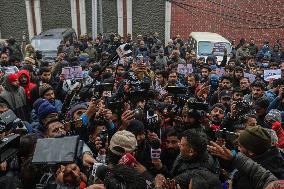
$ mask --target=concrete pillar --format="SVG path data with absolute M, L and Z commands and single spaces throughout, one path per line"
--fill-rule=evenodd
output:
M 118 22 L 118 34 L 121 36 L 123 36 L 123 0 L 117 0 L 117 6 Z
M 42 26 L 41 11 L 40 0 L 35 0 L 34 3 L 35 20 L 36 22 L 36 33 L 39 35 L 42 31 Z
M 32 40 L 30 39 L 34 36 L 33 21 L 32 14 L 32 10 L 31 1 L 29 0 L 25 0 L 26 10 L 27 18 L 28 30 L 29 36 L 29 40 Z
M 127 0 L 127 33 L 130 33 L 132 36 L 132 0 Z
M 94 40 L 97 36 L 98 26 L 98 17 L 97 10 L 98 12 L 97 8 L 98 4 L 97 0 L 92 0 L 92 36 Z
M 171 3 L 170 1 L 166 1 L 165 12 L 165 45 L 167 45 L 169 40 L 170 40 L 171 36 L 170 38 L 171 30 Z
M 87 33 L 87 29 L 86 18 L 86 13 L 85 0 L 80 0 L 79 11 L 80 9 L 80 24 L 81 34 L 83 35 Z
M 71 13 L 72 27 L 76 32 L 78 35 L 77 26 L 77 20 L 76 5 L 76 0 L 70 0 L 71 9 Z

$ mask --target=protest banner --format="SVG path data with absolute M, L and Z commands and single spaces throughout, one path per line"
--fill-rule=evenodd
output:
M 193 71 L 192 64 L 186 64 L 188 65 L 182 64 L 178 64 L 178 73 L 183 75 L 187 75 L 191 73 L 193 73 Z
M 269 81 L 271 79 L 277 79 L 281 78 L 281 69 L 276 69 L 274 70 L 264 70 L 264 79 L 265 81 Z
M 62 73 L 60 74 L 64 75 L 64 79 L 79 79 L 83 78 L 83 74 L 82 67 L 78 66 L 73 66 L 75 67 L 66 67 L 62 68 Z

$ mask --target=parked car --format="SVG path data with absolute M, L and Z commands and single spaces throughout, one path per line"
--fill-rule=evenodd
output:
M 217 57 L 217 63 L 220 64 L 223 58 L 224 52 L 224 48 L 228 49 L 227 50 L 227 52 L 228 56 L 231 52 L 231 43 L 226 39 L 220 35 L 216 33 L 206 32 L 192 32 L 191 31 L 190 36 L 189 44 L 192 49 L 194 49 L 197 55 L 197 58 L 203 57 L 206 59 L 208 56 L 213 55 Z M 214 47 L 215 51 L 212 55 L 213 50 Z
M 47 31 L 43 32 L 36 36 L 32 38 L 31 43 L 34 47 L 36 51 L 39 51 L 42 55 L 42 59 L 45 60 L 55 59 L 57 55 L 58 49 L 58 47 L 62 41 L 63 42 L 70 41 L 70 44 L 74 44 L 72 43 L 77 40 L 77 36 L 75 30 L 71 28 L 58 28 L 56 29 L 51 29 Z

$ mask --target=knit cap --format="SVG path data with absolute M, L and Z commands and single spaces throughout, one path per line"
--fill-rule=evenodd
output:
M 239 142 L 241 146 L 254 153 L 257 155 L 261 154 L 268 150 L 271 146 L 271 137 L 267 131 L 263 128 L 260 126 L 256 126 L 252 127 L 248 127 L 242 132 L 241 133 L 239 137 Z

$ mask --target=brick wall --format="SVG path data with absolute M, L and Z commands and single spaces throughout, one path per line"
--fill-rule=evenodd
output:
M 238 43 L 240 38 L 245 38 L 248 40 L 252 37 L 256 38 L 256 42 L 259 46 L 264 41 L 269 41 L 273 43 L 278 39 L 282 39 L 284 42 L 284 28 L 278 28 L 266 24 L 284 25 L 279 18 L 284 17 L 284 13 L 283 0 L 258 0 L 257 3 L 253 0 L 198 0 L 194 1 L 186 0 L 174 0 L 172 4 L 172 14 L 171 37 L 179 33 L 183 39 L 187 39 L 190 32 L 196 31 L 199 32 L 214 32 L 220 34 L 229 40 L 236 39 Z M 250 29 L 258 27 L 274 27 L 271 29 Z M 182 6 L 188 10 L 181 9 L 178 5 Z M 187 4 L 188 6 L 182 5 L 181 3 Z M 179 3 L 177 6 L 174 2 Z

